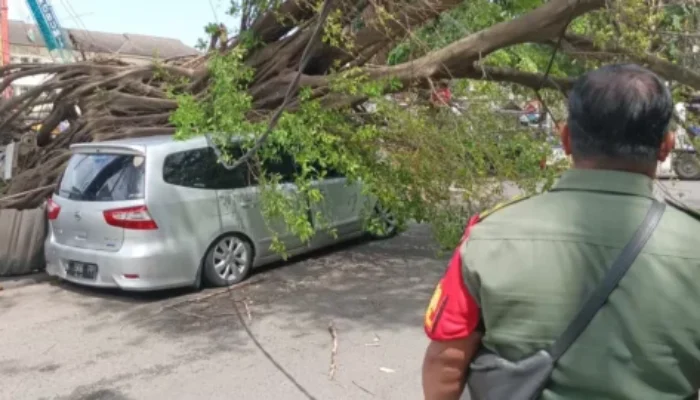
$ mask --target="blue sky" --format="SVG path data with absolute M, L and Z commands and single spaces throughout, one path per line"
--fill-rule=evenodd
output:
M 193 47 L 198 37 L 204 37 L 203 26 L 216 19 L 230 26 L 231 19 L 225 15 L 228 0 L 201 0 L 197 1 L 187 0 L 50 0 L 60 22 L 64 28 L 74 28 L 117 33 L 132 33 L 176 38 Z M 9 0 L 9 14 L 11 19 L 17 19 L 33 22 L 25 0 Z

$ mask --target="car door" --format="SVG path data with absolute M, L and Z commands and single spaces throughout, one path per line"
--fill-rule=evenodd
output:
M 161 225 L 162 234 L 172 242 L 174 247 L 173 252 L 181 259 L 172 264 L 185 265 L 185 272 L 191 273 L 193 267 L 197 268 L 212 241 L 221 231 L 221 225 L 216 190 L 210 184 L 211 177 L 216 173 L 215 158 L 212 158 L 208 147 L 199 147 L 185 150 L 178 150 L 165 155 L 161 160 L 162 172 L 162 179 L 152 179 L 149 185 L 150 200 L 153 204 L 150 210 L 156 220 L 168 222 Z M 188 260 L 181 260 L 186 256 Z
M 351 182 L 344 176 L 334 171 L 329 171 L 325 178 L 314 183 L 323 196 L 323 200 L 311 207 L 315 225 L 319 228 L 328 227 L 334 230 L 337 234 L 339 239 L 362 231 L 364 222 L 363 211 L 365 204 L 365 197 L 362 192 L 362 186 L 360 182 Z
M 282 218 L 273 218 L 269 220 L 263 214 L 261 189 L 250 166 L 245 163 L 233 170 L 228 170 L 220 162 L 217 174 L 220 178 L 216 184 L 221 218 L 224 231 L 231 232 L 241 232 L 250 238 L 254 243 L 258 255 L 264 258 L 277 256 L 271 247 L 275 233 L 284 244 L 287 252 L 295 252 L 304 245 L 300 239 L 291 232 Z M 279 173 L 282 177 L 279 189 L 287 196 L 298 196 L 298 191 L 293 182 L 294 166 L 290 158 L 285 158 L 278 162 L 271 163 L 267 166 L 268 172 Z M 228 149 L 235 160 L 242 155 L 242 151 L 237 147 Z

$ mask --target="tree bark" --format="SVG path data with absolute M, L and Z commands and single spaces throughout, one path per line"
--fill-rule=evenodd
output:
M 700 91 L 700 73 L 665 60 L 649 53 L 638 54 L 629 50 L 613 44 L 605 46 L 599 46 L 595 45 L 592 39 L 583 36 L 567 33 L 562 44 L 562 50 L 570 55 L 589 58 L 593 58 L 605 61 L 612 60 L 616 58 L 622 58 L 645 66 L 652 71 L 669 81 L 675 81 Z M 553 44 L 552 41 L 547 41 L 548 44 Z
M 474 74 L 473 64 L 496 50 L 519 44 L 542 41 L 553 38 L 560 33 L 570 20 L 604 6 L 606 0 L 580 0 L 572 3 L 566 0 L 551 0 L 544 5 L 518 18 L 497 24 L 461 39 L 441 49 L 433 51 L 418 59 L 394 66 L 374 68 L 368 71 L 373 78 L 397 78 L 404 83 L 422 79 L 439 79 L 466 78 Z

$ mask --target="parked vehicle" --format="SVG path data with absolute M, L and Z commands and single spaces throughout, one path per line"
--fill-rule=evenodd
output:
M 696 180 L 700 179 L 700 159 L 695 148 L 691 142 L 692 136 L 684 132 L 677 132 L 675 145 L 670 158 L 673 171 L 681 180 Z
M 667 178 L 672 178 L 676 177 L 682 180 L 696 180 L 700 179 L 700 159 L 693 144 L 697 136 L 697 127 L 689 126 L 689 132 L 683 127 L 687 122 L 688 114 L 697 114 L 698 106 L 697 99 L 691 98 L 689 102 L 680 102 L 675 104 L 675 115 L 681 122 L 675 131 L 675 139 L 674 148 L 670 156 L 667 160 L 659 164 L 657 171 L 657 176 Z
M 71 148 L 73 154 L 55 192 L 46 204 L 50 229 L 45 248 L 48 273 L 66 280 L 91 286 L 120 288 L 127 290 L 151 290 L 184 286 L 198 287 L 202 279 L 217 287 L 241 282 L 253 268 L 281 259 L 280 255 L 270 249 L 275 231 L 285 244 L 288 255 L 295 255 L 364 235 L 368 204 L 382 223 L 386 237 L 395 234 L 397 227 L 393 215 L 363 194 L 361 183 L 350 183 L 340 174 L 331 174 L 316 183 L 326 200 L 310 212 L 315 219 L 318 211 L 336 232 L 335 236 L 321 229 L 308 245 L 289 232 L 283 221 L 265 221 L 260 207 L 261 195 L 253 175 L 245 164 L 229 171 L 219 163 L 214 151 L 203 137 L 180 142 L 166 136 L 107 142 L 75 144 Z M 281 189 L 293 197 L 297 189 L 292 180 L 297 168 L 291 156 L 286 155 L 279 161 L 266 166 L 267 170 L 281 174 Z

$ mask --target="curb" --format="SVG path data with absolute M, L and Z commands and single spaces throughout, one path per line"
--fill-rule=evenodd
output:
M 8 290 L 52 281 L 57 279 L 51 276 L 50 276 L 44 272 L 34 273 L 34 274 L 15 277 L 0 278 L 0 291 Z

